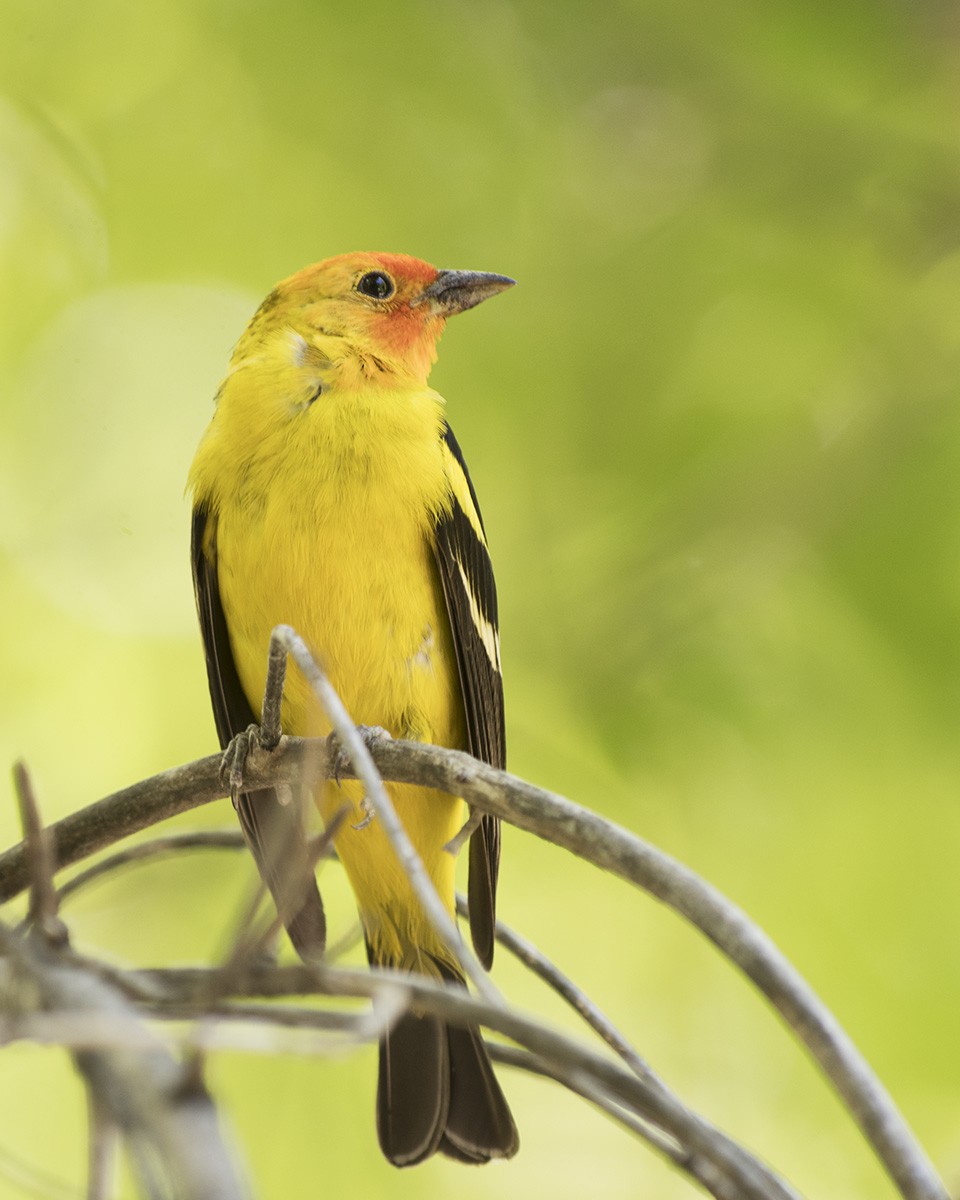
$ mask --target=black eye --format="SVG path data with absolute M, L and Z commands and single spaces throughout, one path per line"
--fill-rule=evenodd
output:
M 357 291 L 366 296 L 381 300 L 390 297 L 394 291 L 394 284 L 388 276 L 380 272 L 369 272 L 361 277 L 356 286 Z

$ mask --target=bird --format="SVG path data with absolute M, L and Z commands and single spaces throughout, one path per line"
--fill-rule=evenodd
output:
M 253 723 L 264 688 L 271 630 L 286 623 L 304 638 L 356 722 L 403 738 L 465 750 L 498 768 L 505 765 L 504 716 L 496 588 L 477 496 L 441 397 L 427 382 L 447 319 L 514 285 L 510 277 L 483 271 L 441 269 L 407 254 L 358 252 L 329 257 L 284 279 L 266 296 L 237 343 L 190 471 L 193 576 L 215 723 L 224 748 Z M 508 1158 L 518 1150 L 518 1130 L 478 1029 L 449 1026 L 439 1017 L 413 1010 L 404 1013 L 380 1039 L 376 1110 L 378 1140 L 384 1156 L 399 1168 L 420 1163 L 437 1152 L 470 1164 Z M 369 962 L 465 987 L 460 965 L 435 933 L 357 781 L 331 779 L 318 785 L 313 796 L 355 894 Z M 241 828 L 296 949 L 306 962 L 323 956 L 326 918 L 306 843 L 302 810 L 266 788 L 235 797 Z M 447 846 L 464 826 L 466 807 L 461 799 L 414 785 L 388 784 L 391 799 L 445 906 L 455 913 L 455 861 Z M 485 813 L 469 838 L 468 902 L 471 936 L 478 958 L 488 970 L 493 958 L 500 846 L 499 821 Z M 326 736 L 332 727 L 302 675 L 293 667 L 286 678 L 281 725 L 290 736 Z

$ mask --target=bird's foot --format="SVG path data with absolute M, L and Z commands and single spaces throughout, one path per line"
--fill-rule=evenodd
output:
M 335 748 L 332 766 L 333 779 L 339 788 L 343 771 L 348 767 L 352 765 L 352 760 L 337 736 L 333 734 Z M 369 746 L 379 740 L 390 739 L 392 735 L 384 727 L 359 725 L 356 730 L 365 745 Z
M 341 775 L 345 768 L 353 766 L 349 754 L 337 738 L 333 767 L 333 776 L 338 788 L 341 784 Z M 356 726 L 357 732 L 367 747 L 379 740 L 392 737 L 390 733 L 381 726 Z M 357 823 L 352 823 L 351 828 L 357 831 L 367 828 L 376 817 L 376 812 L 368 797 L 364 796 L 360 803 L 361 818 Z
M 362 814 L 361 821 L 351 824 L 351 828 L 356 831 L 361 831 L 370 825 L 375 818 L 376 812 L 372 804 L 367 797 L 363 797 L 360 803 L 360 810 Z
M 271 749 L 276 748 L 265 743 L 260 726 L 253 724 L 233 737 L 223 751 L 220 767 L 220 781 L 229 787 L 230 796 L 235 802 L 243 786 L 243 771 L 249 757 L 255 749 Z

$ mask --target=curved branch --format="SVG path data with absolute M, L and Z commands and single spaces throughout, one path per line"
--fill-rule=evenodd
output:
M 429 786 L 463 797 L 469 804 L 566 849 L 650 893 L 690 921 L 742 969 L 786 1020 L 844 1099 L 862 1132 L 906 1200 L 947 1200 L 947 1191 L 894 1103 L 848 1035 L 774 943 L 738 907 L 684 865 L 620 827 L 560 796 L 481 763 L 462 752 L 380 737 L 367 747 L 383 779 Z M 219 754 L 141 782 L 49 827 L 56 863 L 61 867 L 155 822 L 219 797 Z M 245 764 L 245 788 L 309 781 L 330 773 L 335 758 L 330 740 L 307 741 L 284 738 L 274 752 L 255 750 Z M 0 855 L 0 902 L 20 893 L 29 881 L 22 844 Z
M 103 858 L 70 878 L 57 891 L 57 899 L 61 903 L 82 889 L 106 876 L 133 864 L 193 850 L 226 849 L 236 851 L 244 850 L 247 846 L 240 830 L 199 830 L 194 832 L 176 833 L 134 844 Z
M 742 1193 L 716 1166 L 712 1161 L 694 1152 L 685 1150 L 674 1141 L 636 1115 L 625 1110 L 605 1095 L 579 1085 L 578 1081 L 566 1079 L 548 1063 L 530 1052 L 508 1044 L 488 1041 L 487 1047 L 494 1062 L 516 1068 L 554 1081 L 581 1096 L 611 1118 L 647 1143 L 652 1149 L 688 1175 L 718 1200 L 740 1200 Z
M 736 1195 L 728 1190 L 728 1183 L 705 1158 L 687 1153 L 676 1142 L 581 1080 L 567 1078 L 550 1064 L 523 1050 L 494 1042 L 489 1046 L 494 1059 L 546 1077 L 576 1092 L 648 1143 L 654 1150 L 688 1172 L 721 1200 Z M 501 921 L 496 922 L 496 941 L 562 997 L 639 1076 L 662 1086 L 662 1082 L 591 999 L 533 945 Z M 169 835 L 133 845 L 104 858 L 71 878 L 57 893 L 61 901 L 91 883 L 128 866 L 188 850 L 242 850 L 246 846 L 240 830 L 234 831 L 200 831 Z M 297 1025 L 295 1010 L 276 1009 L 232 1004 L 204 1010 L 204 1015 L 240 1021 L 269 1020 L 270 1024 Z M 354 1014 L 336 1012 L 316 1017 L 326 1028 L 358 1038 L 371 1036 Z M 228 1040 L 205 1038 L 205 1050 L 224 1048 L 263 1049 L 264 1039 Z M 182 1014 L 167 1006 L 161 1015 L 172 1017 L 196 1015 L 192 1006 Z M 466 897 L 457 894 L 457 909 L 460 916 L 467 916 Z
M 389 736 L 378 730 L 375 738 L 364 739 L 349 716 L 343 703 L 324 672 L 313 658 L 306 644 L 291 626 L 279 625 L 273 630 L 270 641 L 268 680 L 264 704 L 264 721 L 269 745 L 279 740 L 279 717 L 285 655 L 292 658 L 319 701 L 340 744 L 347 753 L 372 809 L 372 818 L 378 821 L 434 932 L 442 944 L 459 962 L 466 977 L 490 1004 L 503 1003 L 498 992 L 473 951 L 461 936 L 455 918 L 446 908 L 387 792 L 367 745 Z
M 531 1051 L 544 1065 L 544 1072 L 594 1102 L 637 1133 L 636 1117 L 667 1134 L 677 1152 L 670 1157 L 701 1183 L 713 1173 L 724 1185 L 713 1194 L 742 1200 L 798 1200 L 797 1194 L 775 1174 L 711 1124 L 689 1110 L 662 1084 L 642 1079 L 614 1061 L 516 1011 L 420 976 L 384 969 L 359 970 L 343 968 L 297 966 L 291 967 L 254 967 L 232 978 L 233 996 L 276 998 L 310 994 L 382 1000 L 385 989 L 391 1005 L 399 994 L 420 1010 L 435 1013 L 452 1025 L 482 1025 L 498 1032 Z M 211 969 L 195 968 L 120 971 L 97 964 L 111 982 L 156 1015 L 185 1020 L 199 1015 L 209 992 Z M 331 1029 L 330 1014 L 307 1008 L 246 1005 L 236 1014 L 246 1020 L 256 1017 L 288 1027 Z M 203 1007 L 204 1018 L 234 1019 L 231 1006 L 219 1004 L 213 1010 Z M 618 1108 L 632 1117 L 622 1122 Z M 665 1147 L 661 1135 L 657 1149 Z M 349 1018 L 340 1018 L 349 1029 Z
M 61 869 L 83 859 L 157 823 L 223 797 L 224 791 L 218 775 L 222 755 L 216 754 L 166 771 L 125 788 L 46 827 L 56 868 Z M 0 854 L 0 903 L 18 895 L 30 885 L 28 859 L 22 842 Z
M 559 846 L 645 890 L 691 922 L 752 980 L 799 1037 L 842 1097 L 870 1145 L 906 1200 L 948 1200 L 947 1191 L 893 1100 L 839 1022 L 775 944 L 738 906 L 683 864 L 614 823 L 559 796 L 479 762 L 462 753 L 413 743 L 385 742 L 375 748 L 375 759 L 385 778 L 409 782 L 411 777 L 463 796 L 468 803 Z
M 638 1076 L 653 1084 L 663 1086 L 663 1082 L 639 1055 L 613 1023 L 585 993 L 535 946 L 498 919 L 495 930 L 496 940 L 534 974 L 544 982 L 568 1004 Z M 467 899 L 458 893 L 457 898 L 458 913 L 463 916 L 468 916 Z
M 60 946 L 18 938 L 0 925 L 0 948 L 7 962 L 0 989 L 0 1010 L 10 1024 L 8 1034 L 50 1041 L 68 1048 L 98 1107 L 123 1134 L 145 1194 L 155 1196 L 202 1196 L 214 1200 L 240 1200 L 250 1194 L 221 1136 L 213 1104 L 197 1072 L 177 1062 L 162 1042 L 145 1027 L 121 991 L 105 980 L 102 971 L 92 969 Z

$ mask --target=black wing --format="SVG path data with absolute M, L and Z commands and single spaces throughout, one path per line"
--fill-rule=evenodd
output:
M 451 477 L 460 472 L 465 488 L 454 477 L 450 511 L 441 516 L 435 529 L 435 554 L 455 647 L 467 730 L 468 752 L 497 768 L 505 767 L 504 703 L 499 657 L 499 636 L 496 588 L 477 499 L 460 448 L 450 427 L 444 423 L 443 440 L 449 454 L 447 465 Z M 477 955 L 488 969 L 493 959 L 496 912 L 495 902 L 500 850 L 499 818 L 485 814 L 470 841 L 468 894 L 471 934 Z M 466 503 L 472 504 L 473 513 L 466 511 Z
M 321 957 L 325 944 L 325 915 L 306 847 L 306 835 L 300 803 L 280 804 L 274 789 L 243 793 L 235 803 L 242 830 L 298 954 L 308 962 Z M 218 586 L 216 539 L 216 518 L 202 502 L 194 508 L 191 545 L 194 586 L 205 652 L 209 687 L 218 735 L 222 747 L 256 720 L 242 687 L 233 656 Z

